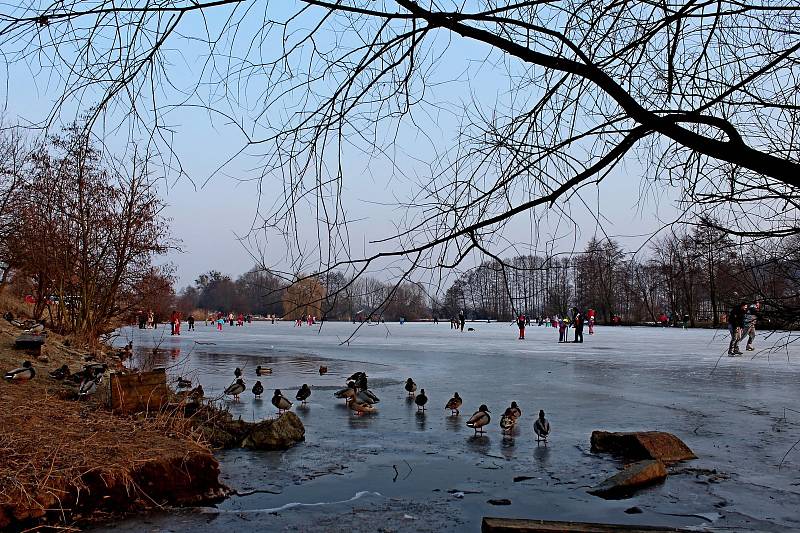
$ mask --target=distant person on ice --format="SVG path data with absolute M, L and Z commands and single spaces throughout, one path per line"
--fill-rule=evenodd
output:
M 567 341 L 568 318 L 566 316 L 558 319 L 559 343 L 562 343 Z
M 753 344 L 756 334 L 757 313 L 759 312 L 760 306 L 759 302 L 748 306 L 743 321 L 743 336 L 747 334 L 748 340 L 746 346 L 746 351 L 753 351 L 754 349 Z
M 574 327 L 575 331 L 574 336 L 574 343 L 583 343 L 583 336 L 584 318 L 582 313 L 576 311 L 574 318 Z
M 518 339 L 520 340 L 524 340 L 525 338 L 525 334 L 526 318 L 524 314 L 519 315 L 519 316 L 517 320 L 517 324 L 519 329 L 519 335 Z
M 194 331 L 194 327 L 195 319 L 192 314 L 190 314 L 187 319 L 188 329 L 188 331 Z
M 464 331 L 465 319 L 465 315 L 463 310 L 459 311 L 459 319 L 460 329 L 462 333 Z
M 729 356 L 741 355 L 743 353 L 739 348 L 739 343 L 742 337 L 745 313 L 747 309 L 747 303 L 742 303 L 733 306 L 728 315 L 728 326 L 731 336 L 728 353 Z

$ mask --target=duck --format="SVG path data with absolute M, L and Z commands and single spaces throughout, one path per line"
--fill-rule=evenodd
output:
M 509 409 L 510 409 L 512 413 L 515 418 L 520 418 L 522 414 L 521 410 L 518 405 L 516 401 L 512 401 Z
M 460 415 L 459 410 L 463 403 L 462 399 L 456 391 L 453 397 L 446 403 L 445 409 L 449 409 L 451 411 L 451 415 Z
M 418 407 L 418 411 L 420 408 L 423 412 L 425 409 L 425 404 L 427 403 L 428 399 L 425 393 L 425 389 L 421 389 L 420 393 L 415 397 L 415 402 Z
M 196 401 L 203 399 L 204 395 L 204 391 L 202 386 L 200 383 L 199 385 L 190 391 L 188 396 L 191 400 Z
M 405 384 L 405 389 L 408 393 L 408 397 L 413 397 L 415 395 L 417 388 L 417 384 L 411 379 L 413 378 L 408 378 Z
M 326 366 L 320 366 L 319 369 L 319 374 L 322 375 L 326 374 L 328 371 L 328 367 Z
M 176 386 L 179 388 L 191 388 L 192 384 L 191 380 L 183 378 L 184 377 L 177 377 L 175 380 Z
M 45 327 L 43 323 L 38 323 L 32 327 L 23 331 L 23 334 L 39 335 L 43 333 L 45 331 Z
M 311 389 L 307 384 L 303 384 L 301 388 L 298 391 L 296 395 L 296 399 L 304 404 L 305 404 L 307 400 L 311 395 Z
M 98 387 L 102 382 L 103 374 L 101 373 L 92 378 L 86 378 L 81 384 L 78 391 L 79 398 L 85 398 L 95 393 Z
M 256 368 L 256 375 L 259 376 L 271 375 L 272 373 L 272 369 L 268 367 L 263 367 L 259 365 Z
M 242 374 L 242 372 L 241 368 L 237 367 L 236 367 L 234 371 L 234 375 L 236 379 L 241 378 Z
M 53 379 L 61 381 L 69 377 L 71 373 L 67 364 L 63 364 L 61 367 L 49 373 L 49 377 Z
M 239 401 L 239 396 L 246 388 L 244 382 L 241 378 L 236 378 L 236 380 L 227 387 L 224 392 L 227 395 L 233 396 L 233 400 L 237 402 Z
M 546 420 L 544 411 L 540 409 L 538 418 L 534 424 L 534 431 L 537 436 L 537 443 L 543 441 L 546 443 L 549 434 L 551 430 L 550 423 Z
M 466 423 L 467 426 L 475 429 L 476 435 L 478 432 L 482 433 L 484 432 L 482 428 L 490 423 L 491 418 L 489 408 L 483 403 L 479 408 L 479 410 L 474 413 Z
M 255 398 L 260 399 L 261 395 L 264 391 L 264 386 L 258 381 L 253 385 L 252 390 L 253 395 L 254 394 Z
M 277 408 L 280 414 L 283 412 L 287 411 L 292 407 L 292 403 L 282 395 L 280 389 L 276 389 L 274 393 L 273 397 L 271 401 L 273 405 Z
M 355 380 L 356 387 L 362 391 L 366 391 L 369 387 L 368 386 L 368 381 L 367 376 L 365 373 L 361 373 L 361 374 L 357 380 Z
M 109 366 L 105 363 L 91 363 L 84 366 L 83 371 L 88 374 L 93 375 L 101 374 L 105 373 Z
M 36 372 L 30 361 L 24 361 L 21 367 L 9 371 L 5 374 L 4 379 L 11 381 L 25 381 L 35 378 Z
M 335 392 L 334 396 L 341 399 L 344 398 L 348 402 L 355 397 L 356 391 L 354 382 L 350 381 L 347 387 Z
M 358 415 L 369 414 L 377 411 L 377 409 L 372 405 L 368 403 L 358 401 L 358 399 L 354 399 L 349 402 L 350 409 L 354 411 Z
M 380 399 L 371 391 L 367 389 L 356 392 L 356 398 L 360 401 L 371 405 L 380 402 Z
M 502 414 L 500 422 L 501 432 L 505 434 L 510 434 L 513 430 L 517 420 L 517 418 L 514 414 L 514 410 L 510 407 Z
M 356 372 L 347 379 L 348 383 L 350 381 L 357 382 L 359 382 L 358 381 L 362 375 L 367 375 L 363 372 L 361 371 L 357 371 L 359 372 Z

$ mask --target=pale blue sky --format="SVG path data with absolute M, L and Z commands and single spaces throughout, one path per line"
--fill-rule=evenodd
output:
M 166 119 L 175 136 L 168 143 L 181 156 L 181 165 L 193 180 L 168 178 L 164 191 L 174 235 L 182 241 L 183 253 L 172 253 L 165 259 L 176 264 L 180 287 L 192 282 L 198 274 L 213 268 L 236 276 L 253 265 L 253 260 L 234 236 L 247 233 L 256 210 L 256 183 L 236 179 L 251 177 L 259 159 L 245 156 L 232 163 L 206 183 L 211 173 L 243 144 L 243 136 L 225 120 L 193 106 L 171 110 Z M 448 110 L 435 116 L 415 115 L 428 140 L 409 128 L 400 129 L 395 164 L 407 176 L 424 175 L 428 168 L 414 161 L 434 159 L 434 147 L 452 145 L 459 118 L 457 111 L 462 103 L 475 98 L 485 111 L 507 98 L 510 80 L 504 74 L 507 65 L 486 63 L 486 48 L 457 40 L 449 42 L 449 35 L 440 34 L 434 46 L 447 51 L 426 79 L 435 85 L 429 97 Z M 608 220 L 602 225 L 607 233 L 620 238 L 628 247 L 638 246 L 648 234 L 675 215 L 668 191 L 658 191 L 659 203 L 648 197 L 639 205 L 642 168 L 632 156 L 598 188 L 588 187 L 568 206 L 581 231 L 577 235 L 554 213 L 543 226 L 543 234 L 559 237 L 552 251 L 568 251 L 579 247 L 599 231 L 592 213 L 600 212 Z M 369 161 L 355 151 L 345 152 L 344 204 L 351 220 L 359 220 L 351 228 L 351 243 L 362 243 L 390 235 L 401 213 L 375 203 L 408 198 L 413 191 L 413 184 L 391 168 L 386 160 L 376 159 Z M 5 95 L 7 121 L 24 120 L 35 122 L 42 120 L 52 108 L 58 93 L 58 84 L 48 71 L 35 71 L 18 62 L 6 71 L 9 92 Z M 169 67 L 172 83 L 192 85 L 204 63 L 203 48 L 187 37 L 201 31 L 198 14 L 188 20 L 181 37 L 170 39 Z M 519 243 L 518 252 L 533 252 L 524 245 L 531 242 L 530 216 L 518 216 L 504 234 L 508 242 Z M 201 92 L 201 99 L 216 109 L 239 117 L 243 110 L 228 99 L 218 99 Z M 69 100 L 60 117 L 72 119 L 76 109 L 94 103 L 98 94 L 88 91 L 80 102 Z M 281 185 L 281 177 L 274 173 L 263 180 L 262 199 L 271 202 Z M 273 238 L 264 248 L 270 262 L 279 265 L 286 252 L 282 241 Z M 244 91 L 246 103 L 253 105 L 263 80 L 256 77 Z M 300 237 L 313 242 L 315 225 L 311 211 Z M 109 146 L 124 146 L 129 132 L 116 132 L 107 139 Z M 164 83 L 161 103 L 177 103 L 176 92 Z M 221 9 L 206 13 L 212 26 L 223 20 L 227 10 Z M 498 244 L 497 252 L 513 256 L 514 250 Z M 274 37 L 264 48 L 281 44 Z M 436 86 L 438 81 L 461 80 Z M 256 12 L 249 23 L 260 20 Z M 139 141 L 144 132 L 133 133 Z

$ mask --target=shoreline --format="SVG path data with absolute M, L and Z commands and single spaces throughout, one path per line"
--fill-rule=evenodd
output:
M 5 371 L 17 367 L 25 360 L 31 361 L 36 371 L 35 379 L 22 383 L 1 382 L 0 391 L 0 471 L 11 473 L 0 478 L 0 529 L 13 531 L 46 525 L 77 528 L 103 522 L 108 517 L 158 509 L 166 505 L 194 505 L 217 503 L 231 492 L 220 480 L 219 462 L 205 441 L 167 417 L 121 416 L 108 411 L 97 396 L 82 400 L 69 399 L 75 395 L 64 383 L 49 378 L 48 373 L 66 363 L 74 372 L 86 363 L 82 352 L 64 344 L 64 339 L 53 333 L 48 334 L 46 356 L 14 347 L 14 339 L 22 331 L 4 322 L 0 327 L 0 364 Z M 93 353 L 93 362 L 108 362 L 110 367 L 118 361 L 113 355 Z

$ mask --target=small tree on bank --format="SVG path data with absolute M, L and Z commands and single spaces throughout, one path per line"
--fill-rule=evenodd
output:
M 147 279 L 163 274 L 152 267 L 153 258 L 166 252 L 171 245 L 167 221 L 162 214 L 164 204 L 157 194 L 146 160 L 135 155 L 127 165 L 104 156 L 99 149 L 86 140 L 81 127 L 74 125 L 42 144 L 31 155 L 30 174 L 14 196 L 12 229 L 4 243 L 9 250 L 8 261 L 19 283 L 28 286 L 35 299 L 33 310 L 34 318 L 47 318 L 55 329 L 90 342 L 116 325 L 115 321 L 138 305 L 138 294 Z M 164 294 L 164 299 L 171 299 L 171 294 Z

